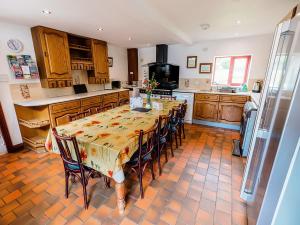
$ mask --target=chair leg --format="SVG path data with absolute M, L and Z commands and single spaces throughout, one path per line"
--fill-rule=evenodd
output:
M 108 177 L 104 176 L 104 179 L 106 188 L 110 188 L 110 179 Z
M 182 136 L 181 138 L 182 134 L 182 126 L 180 125 L 178 130 L 179 134 L 179 139 L 180 143 L 179 141 L 180 146 L 182 146 Z
M 154 180 L 155 180 L 154 168 L 153 164 L 153 160 L 150 161 L 150 167 L 153 181 Z
M 169 135 L 170 139 L 170 144 L 171 152 L 173 152 L 173 135 L 170 131 Z
M 145 198 L 144 197 L 143 185 L 142 178 L 143 176 L 142 171 L 139 171 L 139 175 L 138 173 L 139 179 L 140 191 L 141 199 Z
M 184 123 L 182 123 L 182 129 L 183 135 L 183 139 L 185 139 L 185 130 Z
M 87 193 L 86 186 L 86 182 L 83 177 L 82 180 L 83 191 L 84 199 L 84 206 L 87 211 L 88 208 Z
M 163 150 L 163 145 L 161 149 L 159 148 L 161 147 L 158 147 L 157 156 L 158 167 L 159 171 L 159 175 L 161 175 L 161 170 L 162 170 L 161 166 L 160 155 L 162 148 Z
M 68 198 L 69 190 L 69 172 L 65 172 L 65 197 Z
M 178 135 L 176 130 L 175 135 L 176 150 L 177 148 L 178 150 Z

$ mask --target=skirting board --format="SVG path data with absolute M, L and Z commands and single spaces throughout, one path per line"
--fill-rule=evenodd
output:
M 236 130 L 240 130 L 240 126 L 238 125 L 227 124 L 223 123 L 215 122 L 200 120 L 193 119 L 193 124 L 197 124 L 210 126 L 222 128 Z

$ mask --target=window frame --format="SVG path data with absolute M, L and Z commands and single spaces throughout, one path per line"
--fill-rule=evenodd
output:
M 247 54 L 243 55 L 238 55 L 220 56 L 215 56 L 214 59 L 214 65 L 216 65 L 216 60 L 219 58 L 230 58 L 230 63 L 228 76 L 227 83 L 226 85 L 230 87 L 236 87 L 240 86 L 245 83 L 247 84 L 250 76 L 250 71 L 252 60 L 252 55 L 250 54 Z M 234 83 L 232 82 L 234 67 L 234 63 L 236 59 L 242 59 L 240 58 L 245 58 L 247 59 L 245 72 L 244 75 L 243 83 Z M 213 86 L 221 86 L 225 84 L 219 84 L 214 81 L 216 69 L 216 66 L 214 66 L 213 74 L 211 82 L 212 87 Z

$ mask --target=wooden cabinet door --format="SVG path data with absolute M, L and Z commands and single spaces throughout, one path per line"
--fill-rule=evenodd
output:
M 199 101 L 195 101 L 194 106 L 194 114 L 193 118 L 196 119 L 207 120 L 211 121 L 215 121 L 217 120 L 218 108 L 218 102 Z
M 107 43 L 102 41 L 97 40 L 93 40 L 92 43 L 93 58 L 94 64 L 95 77 L 108 79 L 109 78 L 108 71 L 108 58 L 107 47 Z
M 219 105 L 218 121 L 221 122 L 230 124 L 234 124 L 239 125 L 242 117 L 244 104 L 232 103 L 226 103 L 220 102 Z
M 47 78 L 66 79 L 71 79 L 71 67 L 68 42 L 67 35 L 65 32 L 63 32 L 47 28 L 42 28 L 41 38 L 42 46 L 44 57 L 45 69 L 47 74 Z

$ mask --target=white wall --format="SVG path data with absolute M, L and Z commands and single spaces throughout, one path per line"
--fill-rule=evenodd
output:
M 15 79 L 12 75 L 10 70 L 8 64 L 6 57 L 9 54 L 14 54 L 10 52 L 6 44 L 8 40 L 12 38 L 20 40 L 24 45 L 24 49 L 20 54 L 27 54 L 31 55 L 34 60 L 35 56 L 30 28 L 30 27 L 3 22 L 0 21 L 0 30 L 1 28 L 0 37 L 0 99 L 4 112 L 11 138 L 14 145 L 18 144 L 22 142 L 21 134 L 18 128 L 18 124 L 14 108 L 13 101 L 13 97 L 11 94 L 11 90 L 12 84 L 21 83 L 36 83 L 39 87 L 39 80 L 33 81 L 19 81 Z M 127 79 L 127 52 L 126 48 L 123 48 L 112 45 L 108 45 L 108 53 L 110 57 L 113 57 L 114 61 L 114 65 L 109 70 L 112 79 L 126 81 Z M 64 95 L 72 92 L 66 89 L 59 92 Z M 50 90 L 45 90 L 44 88 L 43 92 L 47 92 L 50 96 Z M 39 89 L 34 91 L 40 91 Z M 57 96 L 57 90 L 56 93 Z
M 169 45 L 168 52 L 168 62 L 172 64 L 180 65 L 180 78 L 210 78 L 210 75 L 199 74 L 199 63 L 213 63 L 215 56 L 238 55 L 249 54 L 253 55 L 250 73 L 250 79 L 264 78 L 265 74 L 272 42 L 273 34 L 269 34 L 265 35 L 255 36 L 250 37 L 238 38 L 221 40 L 205 41 L 191 45 L 183 45 L 181 44 Z M 148 48 L 139 48 L 139 77 L 142 78 L 142 69 L 141 65 L 155 61 L 156 55 L 155 47 Z M 197 68 L 193 69 L 187 69 L 186 64 L 187 56 L 197 56 Z
M 0 26 L 1 30 L 0 35 L 0 99 L 4 112 L 11 138 L 14 145 L 21 143 L 22 141 L 21 135 L 19 129 L 15 129 L 18 127 L 18 124 L 11 95 L 10 94 L 9 83 L 16 83 L 15 79 L 11 75 L 11 74 L 6 57 L 9 54 L 13 54 L 8 48 L 6 44 L 8 40 L 12 38 L 20 40 L 24 44 L 24 48 L 21 54 L 30 54 L 35 59 L 35 55 L 33 47 L 32 39 L 29 27 L 18 25 L 14 25 L 4 22 L 0 22 Z
M 109 57 L 113 57 L 113 67 L 109 67 L 109 69 L 110 79 L 113 80 L 128 81 L 128 68 L 127 53 L 127 49 L 122 47 L 119 47 L 114 45 L 108 44 L 108 55 Z

